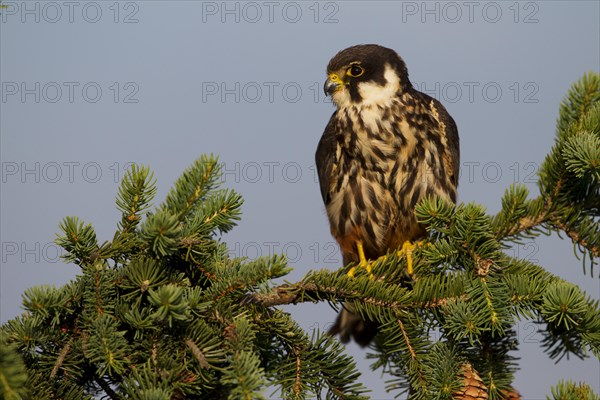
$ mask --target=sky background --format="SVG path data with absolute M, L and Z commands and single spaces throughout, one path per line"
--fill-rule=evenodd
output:
M 203 153 L 215 153 L 225 165 L 224 186 L 233 188 L 245 197 L 242 222 L 224 238 L 235 257 L 286 253 L 294 270 L 286 279 L 296 282 L 310 269 L 340 267 L 341 257 L 328 228 L 315 174 L 314 151 L 334 106 L 322 94 L 326 63 L 336 52 L 353 44 L 376 43 L 395 49 L 406 61 L 412 83 L 443 102 L 458 125 L 461 143 L 461 174 L 458 201 L 481 203 L 492 213 L 499 211 L 501 195 L 511 183 L 522 183 L 537 195 L 537 170 L 553 144 L 558 105 L 570 86 L 588 70 L 600 71 L 600 6 L 598 1 L 482 2 L 303 1 L 294 2 L 126 1 L 69 2 L 11 1 L 0 17 L 1 238 L 0 323 L 19 315 L 21 294 L 29 287 L 42 284 L 63 285 L 76 276 L 78 267 L 60 261 L 61 250 L 53 243 L 58 224 L 66 215 L 77 215 L 94 226 L 101 242 L 112 238 L 119 216 L 114 203 L 119 181 L 130 162 L 150 165 L 158 181 L 157 205 L 183 170 Z M 556 365 L 540 350 L 540 336 L 532 322 L 518 323 L 520 368 L 514 383 L 525 399 L 543 399 L 560 378 L 583 380 L 600 392 L 600 367 L 597 359 L 563 361 Z M 579 286 L 596 299 L 600 298 L 599 272 L 585 274 L 570 242 L 554 236 L 527 242 L 509 251 L 514 255 L 532 260 Z M 325 303 L 287 308 L 305 329 L 326 329 L 336 316 Z M 363 350 L 349 344 L 374 399 L 388 399 L 380 372 L 371 372 Z

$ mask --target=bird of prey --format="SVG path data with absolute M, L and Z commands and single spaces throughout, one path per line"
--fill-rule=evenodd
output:
M 341 248 L 344 264 L 353 263 L 370 271 L 370 261 L 385 255 L 389 250 L 400 249 L 407 256 L 408 274 L 412 275 L 412 261 L 409 257 L 414 246 L 413 242 L 423 238 L 427 231 L 416 221 L 415 206 L 425 196 L 437 196 L 455 203 L 459 171 L 459 138 L 455 122 L 439 101 L 413 88 L 403 59 L 393 50 L 374 44 L 353 46 L 341 51 L 332 58 L 327 67 L 328 76 L 324 86 L 325 95 L 330 95 L 336 108 L 323 133 L 316 152 L 316 162 L 322 195 L 332 234 Z M 362 346 L 366 346 L 377 333 L 375 322 L 362 320 L 346 306 L 341 312 L 329 333 L 339 335 L 345 344 L 351 337 Z M 356 269 L 352 268 L 347 275 L 353 276 Z

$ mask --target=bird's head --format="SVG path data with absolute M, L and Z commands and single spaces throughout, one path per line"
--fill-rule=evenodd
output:
M 340 108 L 356 105 L 374 105 L 386 103 L 392 98 L 412 88 L 405 63 L 395 51 L 378 45 L 368 44 L 353 46 L 343 50 L 336 54 L 330 61 L 327 68 L 328 77 L 324 85 L 325 95 L 331 95 L 334 103 Z

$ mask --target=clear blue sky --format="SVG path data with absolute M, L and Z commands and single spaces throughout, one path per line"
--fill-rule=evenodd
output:
M 40 284 L 62 285 L 74 277 L 78 269 L 58 260 L 59 249 L 52 243 L 58 224 L 65 215 L 76 215 L 93 224 L 101 240 L 111 239 L 119 216 L 114 205 L 118 182 L 129 162 L 151 165 L 158 180 L 160 202 L 176 177 L 202 153 L 216 153 L 226 165 L 225 185 L 239 191 L 245 198 L 241 225 L 224 237 L 235 255 L 252 256 L 285 252 L 295 268 L 288 280 L 300 279 L 310 268 L 338 268 L 342 260 L 329 232 L 316 180 L 313 159 L 318 140 L 333 108 L 321 94 L 327 61 L 339 50 L 358 43 L 377 43 L 396 49 L 407 62 L 412 83 L 444 103 L 458 124 L 461 140 L 461 176 L 458 200 L 483 203 L 491 213 L 498 211 L 502 192 L 513 182 L 525 183 L 536 195 L 536 170 L 553 143 L 558 105 L 571 84 L 587 71 L 600 69 L 600 9 L 598 1 L 488 2 L 398 2 L 386 1 L 278 2 L 142 1 L 132 2 L 10 2 L 0 17 L 1 145 L 1 220 L 0 323 L 20 314 L 20 296 L 27 287 Z M 531 322 L 519 323 L 521 368 L 514 383 L 526 399 L 542 399 L 561 377 L 584 380 L 600 391 L 600 368 L 597 360 L 568 360 L 556 365 L 540 351 L 539 336 Z M 534 260 L 553 272 L 579 285 L 595 298 L 600 298 L 599 280 L 584 274 L 569 242 L 551 236 L 515 247 L 513 254 Z M 336 315 L 326 304 L 288 307 L 305 328 L 326 328 Z M 370 372 L 362 350 L 350 345 L 347 350 L 356 357 L 373 398 L 387 398 L 379 372 Z

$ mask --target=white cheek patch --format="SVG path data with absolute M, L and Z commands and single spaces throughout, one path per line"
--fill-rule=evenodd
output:
M 400 81 L 395 71 L 386 63 L 384 73 L 384 77 L 387 83 L 383 86 L 377 83 L 363 82 L 358 85 L 358 90 L 362 100 L 361 105 L 369 105 L 373 106 L 378 105 L 388 105 L 391 100 L 395 97 L 400 88 Z

